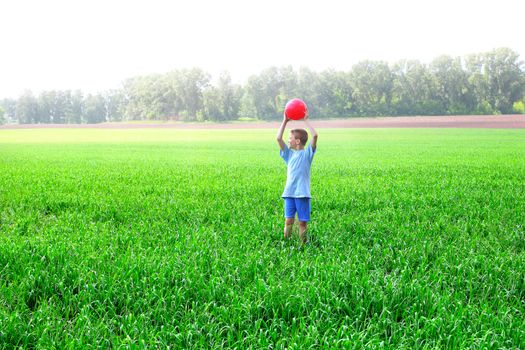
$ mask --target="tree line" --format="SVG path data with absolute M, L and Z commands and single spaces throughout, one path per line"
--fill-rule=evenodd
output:
M 289 66 L 268 68 L 256 75 L 250 76 L 243 85 L 233 84 L 229 72 L 224 72 L 213 83 L 211 75 L 199 68 L 176 70 L 163 74 L 155 74 L 130 78 L 123 82 L 121 88 L 94 94 L 85 94 L 80 91 L 44 91 L 37 96 L 28 90 L 15 99 L 0 99 L 0 123 L 93 123 L 132 120 L 228 121 L 249 118 L 264 120 L 281 119 L 285 102 L 294 97 L 302 98 L 309 106 L 310 114 L 318 118 L 340 118 L 370 116 L 382 116 L 500 114 L 525 113 L 525 74 L 524 65 L 517 53 L 508 48 L 499 48 L 488 52 L 469 55 L 464 58 L 445 55 L 436 58 L 428 64 L 415 60 L 404 60 L 391 64 L 381 61 L 365 60 L 354 65 L 350 71 L 327 70 L 318 72 L 305 68 L 295 70 Z

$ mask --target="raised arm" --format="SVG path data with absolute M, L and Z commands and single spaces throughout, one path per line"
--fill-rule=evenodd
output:
M 277 141 L 279 145 L 281 150 L 284 150 L 286 147 L 286 145 L 282 138 L 286 126 L 289 120 L 286 116 L 283 116 L 283 120 L 281 125 L 278 131 L 277 136 Z
M 309 129 L 312 137 L 311 144 L 312 149 L 315 150 L 316 148 L 318 136 L 318 134 L 314 128 L 311 124 L 308 119 L 308 113 L 303 120 L 304 120 L 304 122 Z

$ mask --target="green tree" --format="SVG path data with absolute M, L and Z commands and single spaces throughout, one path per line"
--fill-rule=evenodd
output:
M 238 119 L 239 115 L 242 93 L 242 89 L 237 85 L 232 84 L 231 78 L 229 72 L 223 72 L 219 77 L 217 89 L 218 89 L 221 107 L 222 120 L 233 120 Z
M 197 119 L 197 114 L 203 110 L 203 92 L 210 82 L 210 75 L 199 68 L 172 71 L 168 75 L 168 80 L 171 86 L 172 92 L 175 96 L 175 100 L 171 102 L 176 106 L 177 113 L 181 114 L 182 118 L 189 121 Z
M 257 112 L 253 98 L 253 95 L 249 93 L 247 89 L 245 88 L 244 87 L 242 96 L 240 100 L 240 107 L 239 116 L 242 118 L 257 118 Z
M 365 60 L 353 66 L 350 76 L 353 92 L 352 96 L 355 104 L 355 109 L 359 115 L 370 116 L 380 116 L 392 114 L 391 106 L 393 83 L 393 76 L 387 63 L 379 61 L 373 61 Z
M 145 104 L 141 85 L 141 81 L 144 77 L 134 77 L 126 79 L 123 83 L 123 94 L 125 103 L 124 116 L 126 120 L 137 120 L 144 119 L 146 115 L 145 111 L 146 107 Z
M 297 96 L 297 75 L 293 70 L 291 66 L 285 67 L 271 67 L 263 71 L 257 76 L 251 76 L 246 85 L 246 92 L 250 95 L 259 119 L 277 119 L 282 118 L 284 107 L 287 101 L 292 98 Z
M 69 107 L 68 94 L 66 91 L 58 91 L 53 90 L 49 91 L 44 91 L 39 95 L 38 100 L 38 121 L 42 123 L 46 123 L 61 124 L 66 122 L 66 114 Z
M 500 48 L 486 53 L 471 55 L 467 56 L 466 63 L 467 71 L 469 75 L 469 81 L 472 86 L 475 93 L 476 107 L 475 112 L 483 114 L 488 113 L 498 114 L 501 113 L 512 113 L 513 103 L 522 98 L 525 90 L 525 81 L 523 69 L 523 62 L 519 61 L 519 57 L 517 53 L 507 48 Z
M 6 117 L 4 109 L 0 106 L 0 125 L 5 124 L 7 120 Z
M 52 122 L 56 124 L 62 124 L 66 123 L 66 115 L 70 107 L 70 92 L 66 91 L 57 91 L 55 97 L 54 112 Z
M 467 72 L 463 69 L 460 57 L 454 58 L 444 55 L 433 60 L 428 68 L 434 79 L 434 93 L 443 109 L 440 114 L 447 114 L 451 115 L 458 114 L 469 114 L 470 110 L 474 107 L 473 90 L 469 84 Z
M 55 97 L 55 91 L 42 91 L 38 97 L 38 122 L 47 124 L 52 123 L 54 111 Z
M 84 105 L 85 105 L 84 109 L 83 120 L 84 122 L 89 124 L 105 122 L 106 120 L 106 109 L 104 97 L 98 94 L 94 95 L 88 94 L 85 99 Z
M 5 114 L 5 118 L 7 123 L 17 123 L 18 121 L 16 117 L 16 113 L 17 99 L 5 98 L 0 101 L 0 104 L 4 110 Z
M 62 114 L 63 112 L 62 119 L 63 119 L 62 123 L 70 123 L 70 116 L 72 113 L 72 95 L 70 90 L 66 90 L 64 91 L 60 91 L 60 98 L 59 98 L 61 106 Z
M 65 111 L 65 122 L 69 124 L 78 124 L 82 123 L 82 118 L 84 111 L 84 98 L 82 93 L 79 89 L 73 92 L 69 91 L 66 92 L 66 99 L 68 100 L 67 107 Z
M 416 60 L 402 60 L 393 65 L 392 70 L 394 78 L 392 103 L 394 108 L 394 114 L 399 115 L 435 115 L 444 113 L 444 107 L 435 96 L 435 86 L 433 78 L 426 65 Z
M 107 120 L 111 122 L 120 121 L 123 119 L 124 101 L 124 96 L 121 90 L 110 90 L 105 92 L 104 96 L 105 104 L 106 108 Z
M 519 100 L 523 96 L 525 89 L 525 83 L 523 67 L 523 61 L 520 61 L 518 53 L 508 48 L 499 48 L 485 54 L 486 70 L 488 76 L 490 92 L 493 100 L 495 110 L 502 113 L 512 113 L 512 109 L 513 103 Z
M 223 110 L 223 105 L 220 91 L 217 87 L 211 86 L 204 90 L 203 95 L 203 111 L 202 116 L 199 121 L 207 120 L 214 121 L 220 121 L 226 119 Z
M 129 120 L 152 119 L 160 119 L 169 115 L 173 112 L 173 101 L 170 100 L 172 86 L 167 79 L 165 75 L 157 74 L 144 76 L 127 79 L 124 83 L 123 93 L 120 96 L 114 95 L 121 103 L 125 103 L 123 110 L 124 117 Z
M 296 83 L 292 87 L 295 92 L 294 96 L 289 97 L 299 97 L 307 103 L 309 114 L 313 116 L 320 116 L 320 98 L 321 80 L 319 74 L 306 67 L 301 67 L 296 75 Z
M 38 101 L 30 90 L 27 90 L 22 93 L 17 102 L 16 111 L 16 119 L 22 124 L 27 124 L 38 123 L 39 121 L 38 114 L 39 116 L 39 110 Z
M 468 75 L 469 75 L 468 80 L 474 94 L 475 106 L 473 113 L 476 114 L 494 114 L 495 112 L 491 101 L 489 84 L 488 81 L 487 76 L 484 71 L 484 59 L 482 54 L 473 54 L 466 57 L 465 63 Z
M 275 98 L 276 116 L 277 119 L 283 118 L 282 117 L 286 103 L 291 99 L 301 97 L 307 102 L 313 102 L 308 100 L 308 96 L 302 94 L 308 91 L 300 91 L 299 86 L 298 73 L 293 70 L 292 66 L 285 66 L 277 69 L 276 74 L 277 72 L 276 82 L 278 87 L 278 93 Z
M 267 98 L 263 84 L 262 80 L 258 75 L 253 75 L 248 78 L 245 89 L 245 94 L 244 101 L 248 103 L 248 104 L 252 104 L 255 111 L 255 116 L 260 119 L 267 119 L 267 116 L 273 114 L 273 109 L 271 99 Z
M 239 86 L 232 84 L 230 75 L 226 71 L 219 76 L 217 86 L 208 86 L 203 92 L 203 108 L 202 119 L 216 121 L 234 120 L 238 119 L 241 106 L 242 91 Z
M 353 91 L 350 79 L 350 74 L 347 72 L 336 71 L 331 69 L 322 72 L 319 77 L 319 90 L 317 93 L 318 107 L 320 115 L 324 117 L 337 117 L 341 118 L 350 116 L 353 112 L 354 103 L 353 98 Z
M 521 114 L 525 114 L 525 95 L 521 100 L 514 102 L 513 107 L 513 111 L 516 113 Z

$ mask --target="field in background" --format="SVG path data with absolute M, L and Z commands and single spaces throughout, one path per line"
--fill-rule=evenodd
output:
M 472 128 L 525 129 L 525 115 L 476 115 L 472 116 L 425 116 L 395 117 L 359 118 L 355 117 L 344 119 L 313 119 L 315 126 L 323 128 Z M 114 122 L 94 124 L 20 124 L 0 125 L 0 129 L 24 129 L 47 128 L 75 128 L 116 129 L 172 128 L 181 129 L 278 129 L 280 121 L 240 121 L 224 122 L 226 123 L 206 122 L 189 122 L 191 123 L 168 121 L 136 121 Z M 303 122 L 293 122 L 294 127 L 303 127 Z
M 74 129 L 44 129 L 36 130 L 0 130 L 0 344 L 4 347 L 67 347 L 139 345 L 181 348 L 223 347 L 228 348 L 386 347 L 458 347 L 525 348 L 525 130 L 453 129 L 321 129 L 318 149 L 312 168 L 313 209 L 309 244 L 302 249 L 297 240 L 282 240 L 282 191 L 285 179 L 285 165 L 279 157 L 274 130 Z

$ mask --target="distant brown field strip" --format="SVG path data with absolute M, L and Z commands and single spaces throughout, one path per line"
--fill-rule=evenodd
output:
M 311 119 L 315 126 L 321 128 L 500 128 L 504 129 L 525 128 L 525 115 L 502 115 L 500 116 L 450 116 L 428 117 L 395 117 L 373 118 L 357 118 L 334 120 L 319 120 Z M 121 123 L 81 124 L 27 124 L 5 125 L 0 126 L 0 129 L 56 128 L 90 128 L 115 129 L 160 128 L 197 129 L 269 129 L 278 128 L 280 122 L 236 123 L 213 124 L 211 123 L 181 123 L 175 122 L 143 123 L 129 123 L 123 122 Z M 294 122 L 294 124 L 301 124 L 301 122 Z

